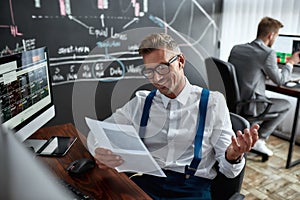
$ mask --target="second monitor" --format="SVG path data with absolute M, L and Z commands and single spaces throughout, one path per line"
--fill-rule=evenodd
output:
M 279 34 L 279 35 L 276 39 L 272 47 L 276 52 L 277 58 L 277 63 L 280 64 L 285 64 L 295 51 L 300 51 L 300 35 L 291 35 Z M 299 64 L 296 66 L 300 66 Z

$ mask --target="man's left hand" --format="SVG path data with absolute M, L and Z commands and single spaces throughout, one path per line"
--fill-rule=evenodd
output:
M 232 136 L 232 141 L 230 145 L 228 147 L 226 151 L 226 156 L 227 160 L 234 161 L 240 158 L 245 152 L 249 152 L 254 145 L 255 143 L 258 139 L 258 132 L 259 126 L 258 124 L 254 124 L 250 129 L 247 128 L 243 130 L 243 134 L 241 131 L 237 131 L 237 136 Z

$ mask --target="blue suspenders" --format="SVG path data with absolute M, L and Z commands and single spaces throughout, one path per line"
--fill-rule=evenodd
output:
M 197 130 L 194 142 L 195 147 L 194 150 L 194 157 L 190 165 L 189 166 L 187 165 L 185 166 L 185 170 L 186 178 L 190 178 L 189 177 L 191 174 L 193 176 L 197 170 L 199 164 L 202 158 L 202 144 L 204 129 L 205 125 L 205 121 L 207 109 L 208 100 L 209 96 L 209 90 L 203 88 L 199 105 L 199 119 L 198 123 Z
M 146 128 L 148 122 L 149 114 L 152 103 L 152 101 L 155 95 L 157 90 L 155 89 L 153 90 L 152 90 L 146 98 L 143 110 L 142 117 L 140 123 L 139 135 L 142 140 L 144 139 Z
M 194 153 L 194 157 L 190 165 L 185 165 L 185 170 L 186 178 L 189 178 L 189 176 L 194 175 L 202 158 L 202 143 L 205 124 L 205 122 L 207 107 L 209 95 L 209 90 L 203 88 L 199 105 L 199 119 L 197 127 L 197 130 L 194 143 L 195 144 Z M 150 110 L 152 103 L 152 101 L 156 93 L 156 88 L 155 90 L 151 91 L 149 95 L 146 98 L 144 106 L 143 111 L 142 117 L 140 123 L 140 127 L 139 134 L 142 139 L 144 138 Z

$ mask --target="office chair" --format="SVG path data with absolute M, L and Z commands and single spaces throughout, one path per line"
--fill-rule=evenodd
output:
M 219 59 L 214 57 L 210 57 L 205 59 L 205 64 L 207 68 L 217 67 L 218 70 L 222 78 L 225 88 L 225 94 L 227 104 L 230 112 L 235 113 L 243 117 L 250 122 L 250 124 L 258 123 L 263 121 L 272 119 L 277 117 L 279 113 L 269 113 L 269 110 L 272 104 L 272 102 L 267 99 L 254 99 L 243 101 L 240 98 L 240 94 L 239 85 L 238 85 L 236 72 L 234 66 L 230 63 Z M 267 105 L 266 109 L 260 114 L 256 116 L 251 116 L 243 114 L 243 108 L 250 103 L 266 103 Z M 255 153 L 261 156 L 264 163 L 270 157 L 266 154 L 255 150 L 251 150 L 251 152 Z
M 241 172 L 237 177 L 233 178 L 228 178 L 220 172 L 219 173 L 218 162 L 217 164 L 216 162 L 215 167 L 217 171 L 217 176 L 213 179 L 211 187 L 211 191 L 212 199 L 215 200 L 237 200 L 244 199 L 244 195 L 240 193 L 244 176 L 245 168 L 246 164 Z M 233 129 L 235 133 L 239 130 L 243 131 L 245 128 L 249 128 L 250 126 L 249 122 L 244 118 L 236 114 L 230 112 L 230 116 L 232 124 L 232 129 Z M 246 154 L 244 154 L 245 160 L 246 158 Z

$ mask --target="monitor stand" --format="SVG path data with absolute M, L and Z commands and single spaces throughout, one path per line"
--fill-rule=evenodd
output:
M 47 141 L 48 140 L 36 139 L 26 139 L 23 143 L 26 147 L 31 149 L 36 153 Z

